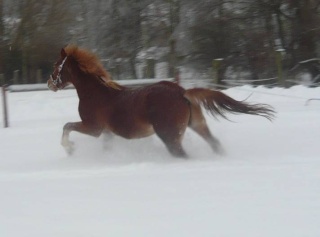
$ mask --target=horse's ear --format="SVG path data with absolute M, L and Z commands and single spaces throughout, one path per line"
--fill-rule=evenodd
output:
M 61 51 L 61 57 L 64 58 L 67 56 L 66 52 L 64 48 L 62 48 Z

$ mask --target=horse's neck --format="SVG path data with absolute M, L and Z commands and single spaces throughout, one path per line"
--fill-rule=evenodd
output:
M 81 99 L 93 99 L 97 97 L 111 97 L 115 95 L 115 93 L 114 89 L 105 87 L 102 83 L 98 83 L 100 82 L 92 75 L 86 75 L 82 73 L 77 73 L 73 78 L 72 82 L 76 89 L 79 97 Z

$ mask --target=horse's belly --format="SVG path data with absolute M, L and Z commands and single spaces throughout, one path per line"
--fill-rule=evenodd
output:
M 148 126 L 144 126 L 140 129 L 136 129 L 138 130 L 132 132 L 131 136 L 133 136 L 130 138 L 140 138 L 150 136 L 155 133 L 154 132 L 153 126 L 149 125 Z
M 151 135 L 154 134 L 154 130 L 152 125 L 138 125 L 134 126 L 124 126 L 120 129 L 117 129 L 113 131 L 116 134 L 122 137 L 129 139 L 134 139 L 146 137 Z

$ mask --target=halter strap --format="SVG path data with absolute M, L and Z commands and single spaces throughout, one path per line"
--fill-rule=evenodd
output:
M 61 72 L 65 63 L 67 59 L 67 55 L 63 60 L 61 64 L 59 65 L 58 69 L 58 73 L 56 79 L 54 80 L 52 75 L 51 74 L 52 83 L 56 86 L 57 86 L 59 82 L 60 84 L 62 83 L 61 76 Z

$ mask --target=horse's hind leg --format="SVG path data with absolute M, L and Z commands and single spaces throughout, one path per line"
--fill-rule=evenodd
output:
M 170 153 L 174 156 L 177 157 L 186 158 L 187 156 L 187 155 L 183 148 L 181 144 L 181 140 L 179 138 L 177 139 L 172 139 L 162 138 L 159 136 L 162 139 Z
M 111 144 L 110 144 L 114 137 L 114 134 L 111 132 L 107 130 L 103 130 L 102 134 L 103 140 L 103 147 L 105 150 L 109 150 L 111 148 Z
M 205 141 L 209 142 L 208 143 L 215 152 L 219 154 L 224 154 L 224 150 L 220 143 L 220 142 L 217 138 L 213 136 L 208 127 L 204 116 L 201 110 L 201 107 L 197 105 L 192 104 L 190 105 L 191 111 L 191 118 L 189 123 L 189 127 L 202 137 Z
M 165 111 L 166 113 L 154 111 L 150 114 L 150 118 L 155 132 L 165 144 L 172 156 L 186 158 L 187 155 L 181 144 L 183 136 L 187 127 L 190 116 L 190 112 L 187 104 L 184 100 L 183 103 L 176 102 L 176 108 L 180 109 Z
M 183 148 L 181 143 L 182 141 L 183 135 L 186 129 L 187 125 L 187 122 L 185 126 L 182 123 L 179 127 L 175 124 L 163 123 L 163 121 L 154 124 L 154 128 L 155 132 L 164 143 L 171 154 L 176 157 L 187 157 L 187 155 Z

